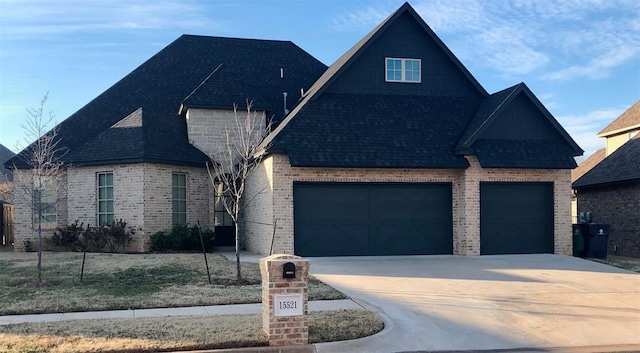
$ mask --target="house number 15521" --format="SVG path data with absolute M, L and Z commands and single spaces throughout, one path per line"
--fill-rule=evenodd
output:
M 280 294 L 274 295 L 274 304 L 273 302 L 274 315 L 277 317 L 290 316 L 300 316 L 304 314 L 303 309 L 304 308 L 303 295 L 298 293 L 294 294 Z
M 295 301 L 282 301 L 278 303 L 279 305 L 279 309 L 296 309 L 297 307 L 297 302 Z

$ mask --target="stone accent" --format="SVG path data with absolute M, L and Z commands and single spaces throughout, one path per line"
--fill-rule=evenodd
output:
M 145 163 L 76 167 L 68 170 L 66 178 L 67 188 L 67 197 L 58 204 L 58 227 L 76 221 L 96 226 L 97 220 L 97 173 L 110 172 L 114 174 L 114 220 L 123 220 L 136 231 L 132 241 L 127 247 L 127 251 L 149 251 L 150 236 L 157 231 L 169 231 L 172 226 L 172 173 L 182 173 L 187 175 L 187 221 L 191 226 L 199 221 L 201 225 L 212 229 L 212 218 L 209 212 L 210 182 L 205 168 L 201 168 Z M 32 229 L 31 209 L 23 202 L 15 205 L 15 250 L 20 251 L 24 250 L 24 240 L 32 240 L 38 237 Z M 51 235 L 54 228 L 46 230 L 47 237 Z
M 263 330 L 267 334 L 270 346 L 308 345 L 308 283 L 309 261 L 294 255 L 279 254 L 260 259 L 260 267 L 262 278 Z M 281 294 L 302 294 L 303 301 L 302 316 L 287 316 L 275 317 L 275 301 L 274 296 Z M 283 278 L 283 265 L 288 262 L 294 263 L 296 271 L 296 278 Z
M 293 183 L 298 181 L 313 182 L 443 182 L 452 184 L 453 239 L 453 253 L 459 255 L 480 255 L 480 181 L 507 182 L 554 182 L 554 253 L 571 255 L 572 251 L 571 231 L 570 186 L 570 170 L 514 169 L 482 169 L 474 156 L 466 156 L 471 166 L 465 170 L 423 169 L 363 169 L 291 167 L 287 155 L 275 154 L 265 159 L 248 181 L 247 188 L 253 190 L 264 190 L 259 201 L 248 205 L 247 214 L 258 215 L 246 224 L 247 244 L 248 250 L 263 254 L 271 253 L 271 238 L 272 228 L 267 227 L 277 221 L 277 226 L 272 253 L 294 253 L 293 198 Z
M 578 212 L 592 212 L 593 223 L 607 223 L 611 225 L 608 243 L 608 255 L 614 255 L 627 256 L 640 258 L 640 182 L 621 184 L 613 186 L 592 187 L 578 190 L 577 194 Z

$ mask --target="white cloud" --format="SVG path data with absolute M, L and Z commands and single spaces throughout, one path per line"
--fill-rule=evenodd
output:
M 487 68 L 497 75 L 513 79 L 528 75 L 547 80 L 598 79 L 606 78 L 616 68 L 638 58 L 640 54 L 640 2 L 636 0 L 494 0 L 490 1 L 468 0 L 422 0 L 411 4 L 438 35 L 447 37 L 447 44 L 456 49 L 455 53 L 465 62 Z M 343 13 L 332 21 L 331 28 L 340 30 L 371 29 L 400 5 L 383 3 L 378 5 Z
M 92 1 L 89 7 L 86 1 L 72 0 L 46 1 L 27 1 L 4 1 L 0 6 L 0 20 L 2 33 L 5 40 L 40 35 L 66 33 L 86 33 L 110 30 L 122 30 L 159 29 L 168 27 L 191 28 L 216 25 L 203 15 L 204 11 L 199 7 L 188 2 L 162 1 L 150 2 L 139 0 L 131 0 L 119 2 L 102 0 Z
M 388 4 L 380 4 L 373 6 L 368 6 L 354 11 L 342 13 L 333 19 L 329 25 L 330 28 L 335 31 L 347 31 L 365 29 L 372 29 L 390 15 L 391 12 L 395 10 L 391 4 L 387 3 Z
M 596 137 L 596 133 L 598 132 L 622 114 L 628 107 L 624 107 L 612 107 L 593 111 L 580 115 L 576 115 L 558 116 L 557 119 L 577 143 L 581 147 L 585 150 L 586 157 L 604 146 L 604 139 Z

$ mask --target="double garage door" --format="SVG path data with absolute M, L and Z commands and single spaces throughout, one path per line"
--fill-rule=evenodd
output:
M 452 254 L 452 209 L 451 184 L 441 183 L 402 184 L 394 183 L 295 183 L 294 188 L 294 250 L 297 255 L 308 256 L 438 254 Z
M 453 254 L 452 186 L 448 183 L 294 183 L 294 250 L 297 255 L 313 256 Z M 551 183 L 480 183 L 481 254 L 546 253 L 553 253 L 553 188 Z

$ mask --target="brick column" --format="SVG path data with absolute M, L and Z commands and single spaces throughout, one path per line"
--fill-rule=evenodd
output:
M 307 289 L 309 266 L 309 261 L 294 255 L 279 254 L 260 259 L 260 268 L 262 276 L 263 331 L 267 334 L 270 346 L 304 345 L 308 343 L 308 293 Z M 295 278 L 283 278 L 283 266 L 290 261 L 295 267 Z

